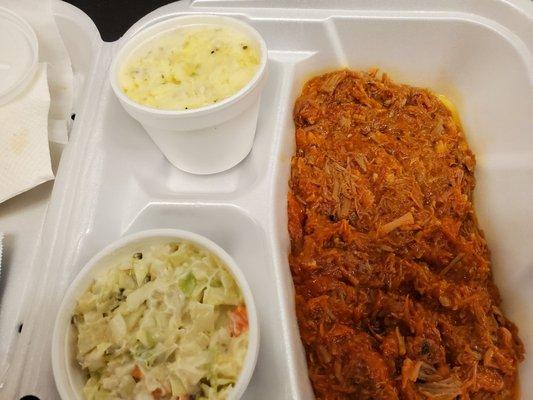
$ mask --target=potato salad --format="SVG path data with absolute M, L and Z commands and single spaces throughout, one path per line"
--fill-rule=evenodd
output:
M 235 94 L 250 81 L 258 69 L 260 62 L 260 51 L 257 43 L 242 32 L 229 26 L 207 25 L 191 25 L 164 32 L 151 39 L 134 50 L 119 71 L 119 82 L 124 93 L 133 100 L 143 105 L 159 109 L 176 110 L 185 110 L 197 108 L 217 103 Z

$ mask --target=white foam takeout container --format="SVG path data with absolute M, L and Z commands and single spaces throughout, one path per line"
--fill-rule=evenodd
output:
M 255 133 L 262 90 L 266 82 L 267 49 L 264 41 L 260 34 L 248 24 L 236 19 L 214 15 L 188 15 L 171 18 L 148 25 L 127 40 L 116 55 L 110 69 L 110 80 L 112 88 L 126 111 L 142 125 L 158 147 L 172 164 L 184 171 L 197 174 L 219 173 L 233 167 L 244 159 L 251 150 Z M 214 104 L 195 109 L 180 111 L 162 110 L 142 105 L 132 100 L 121 90 L 119 82 L 119 72 L 131 53 L 155 37 L 165 32 L 192 25 L 214 25 L 229 26 L 242 32 L 257 44 L 260 55 L 260 64 L 256 73 L 247 85 L 232 96 Z
M 230 255 L 216 244 L 203 236 L 191 232 L 175 229 L 153 229 L 135 233 L 124 237 L 106 247 L 93 257 L 83 268 L 69 287 L 58 311 L 53 334 L 52 347 L 52 362 L 55 381 L 62 400 L 84 400 L 83 387 L 86 381 L 85 373 L 78 366 L 76 360 L 75 338 L 71 322 L 77 298 L 91 285 L 95 276 L 109 268 L 115 267 L 118 259 L 146 249 L 155 244 L 173 241 L 178 242 L 189 242 L 213 254 L 224 263 L 241 289 L 247 309 L 249 326 L 249 340 L 247 352 L 239 378 L 228 400 L 240 399 L 250 380 L 255 367 L 259 348 L 259 330 L 257 314 L 252 293 L 246 280 L 239 267 Z
M 470 146 L 477 156 L 475 201 L 480 225 L 484 229 L 492 254 L 494 276 L 503 298 L 503 309 L 518 325 L 528 353 L 521 369 L 522 398 L 533 398 L 533 312 L 529 304 L 533 303 L 533 252 L 530 242 L 533 235 L 533 121 L 533 4 L 526 0 L 490 0 L 478 2 L 427 0 L 339 1 L 331 2 L 287 0 L 283 2 L 211 0 L 182 1 L 160 8 L 134 25 L 119 43 L 104 43 L 94 36 L 95 47 L 83 101 L 79 106 L 70 141 L 62 158 L 37 255 L 16 298 L 23 299 L 11 331 L 0 331 L 0 341 L 12 341 L 11 363 L 0 398 L 15 399 L 30 393 L 46 400 L 59 399 L 52 377 L 50 348 L 53 322 L 67 287 L 90 257 L 125 234 L 156 228 L 177 228 L 196 232 L 214 241 L 236 260 L 248 282 L 255 299 L 261 333 L 261 343 L 255 371 L 243 399 L 270 398 L 296 400 L 313 398 L 294 312 L 293 286 L 287 260 L 289 245 L 286 224 L 286 198 L 291 156 L 294 150 L 293 104 L 303 82 L 317 72 L 344 66 L 361 69 L 378 66 L 397 81 L 427 87 L 450 98 L 457 105 Z M 108 70 L 119 46 L 145 26 L 184 14 L 220 14 L 246 21 L 259 32 L 267 44 L 269 79 L 263 91 L 253 148 L 243 162 L 224 173 L 202 176 L 187 174 L 171 165 L 137 122 L 122 107 L 109 85 Z M 64 11 L 63 31 L 68 29 L 70 41 L 89 34 L 74 35 L 74 28 L 88 25 L 86 17 Z M 10 297 L 5 304 L 19 304 Z M 16 327 L 25 324 L 20 334 Z

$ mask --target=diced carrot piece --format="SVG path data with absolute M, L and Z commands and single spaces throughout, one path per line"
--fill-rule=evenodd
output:
M 246 307 L 244 304 L 241 304 L 236 307 L 230 315 L 230 328 L 231 336 L 236 337 L 245 332 L 248 328 L 248 319 Z
M 143 374 L 141 369 L 140 369 L 138 365 L 137 366 L 136 364 L 131 373 L 131 376 L 137 381 L 141 380 L 143 378 Z

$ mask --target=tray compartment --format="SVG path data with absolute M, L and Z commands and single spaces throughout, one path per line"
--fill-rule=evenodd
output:
M 188 230 L 205 236 L 224 248 L 235 260 L 247 279 L 255 299 L 260 325 L 260 347 L 257 365 L 251 383 L 242 399 L 261 399 L 267 392 L 271 398 L 281 399 L 290 398 L 290 389 L 285 378 L 287 374 L 286 349 L 283 342 L 278 337 L 282 335 L 281 318 L 282 311 L 280 304 L 276 278 L 271 264 L 272 259 L 264 231 L 258 223 L 239 207 L 227 204 L 150 203 L 139 213 L 125 233 L 130 233 L 153 228 L 174 228 Z
M 528 215 L 533 193 L 530 183 L 533 178 L 533 150 L 530 115 L 525 109 L 533 110 L 533 89 L 523 83 L 529 81 L 528 64 L 532 61 L 521 50 L 520 44 L 494 27 L 466 18 L 382 18 L 334 17 L 322 23 L 333 27 L 325 38 L 330 42 L 325 47 L 336 49 L 337 63 L 346 60 L 350 68 L 363 70 L 377 66 L 398 82 L 430 88 L 449 97 L 457 106 L 469 143 L 478 160 L 476 175 L 478 181 L 475 196 L 480 226 L 485 230 L 492 255 L 494 276 L 503 296 L 503 307 L 511 319 L 517 323 L 528 352 L 533 348 L 531 332 L 533 313 L 523 305 L 531 302 L 530 288 L 533 278 L 531 271 L 532 259 L 527 241 L 533 234 L 533 228 L 523 216 Z M 306 373 L 305 355 L 299 337 L 294 309 L 294 290 L 291 279 L 287 258 L 289 238 L 287 232 L 286 200 L 290 170 L 290 159 L 294 151 L 294 129 L 291 114 L 286 114 L 282 125 L 284 129 L 277 147 L 279 161 L 274 170 L 273 213 L 273 230 L 275 255 L 278 265 L 282 293 L 285 298 L 288 332 L 287 340 L 294 353 L 290 366 L 298 397 L 304 399 L 311 398 L 312 392 Z M 294 79 L 286 108 L 292 108 L 303 82 L 312 75 L 325 72 L 319 68 L 324 64 L 320 55 L 314 53 L 294 64 Z M 522 392 L 526 399 L 533 390 L 533 382 L 525 378 L 533 368 L 532 359 L 528 356 L 522 366 Z
M 124 175 L 131 176 L 138 185 L 153 196 L 166 198 L 178 196 L 191 198 L 222 197 L 234 197 L 249 189 L 265 176 L 272 147 L 273 137 L 272 133 L 275 129 L 275 119 L 269 117 L 275 113 L 279 103 L 278 95 L 283 78 L 283 68 L 273 59 L 268 66 L 268 83 L 262 94 L 260 111 L 254 145 L 249 155 L 236 167 L 221 173 L 210 175 L 194 175 L 181 171 L 170 164 L 153 142 L 142 126 L 128 115 L 114 96 L 108 83 L 104 95 L 108 104 L 104 112 L 102 126 L 104 130 L 102 148 L 105 159 L 103 168 L 108 171 L 112 168 Z

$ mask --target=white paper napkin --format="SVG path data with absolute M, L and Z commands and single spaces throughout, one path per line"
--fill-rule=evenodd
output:
M 32 83 L 14 101 L 0 107 L 0 203 L 10 198 L 54 178 L 51 166 L 49 140 L 61 144 L 66 144 L 68 140 L 68 129 L 73 98 L 73 74 L 70 58 L 53 15 L 51 0 L 0 0 L 0 5 L 13 11 L 28 22 L 37 36 L 39 47 L 39 68 Z
M 11 102 L 0 107 L 0 203 L 38 185 L 54 178 L 51 166 L 50 153 L 48 139 L 48 115 L 50 103 L 50 98 L 47 81 L 47 69 L 45 64 L 40 64 L 32 82 L 21 95 Z

